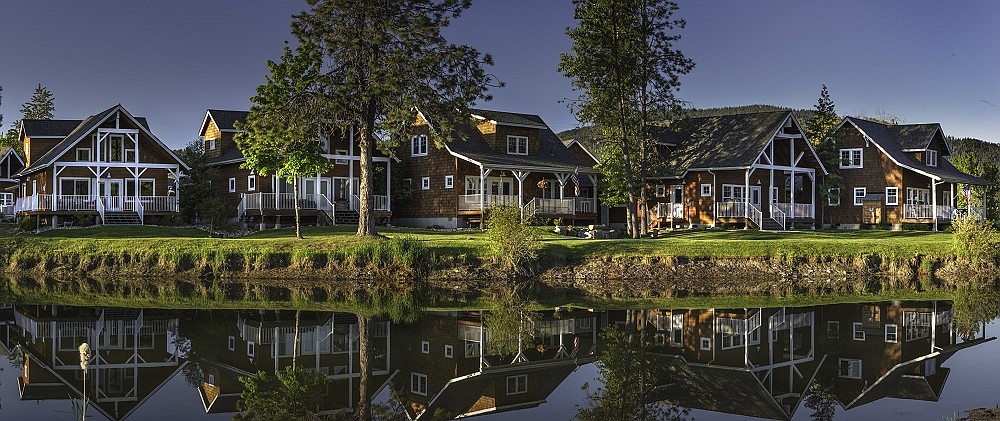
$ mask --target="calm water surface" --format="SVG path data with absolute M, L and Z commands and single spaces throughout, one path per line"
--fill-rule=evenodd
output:
M 429 419 L 434 415 L 477 416 L 484 420 L 575 419 L 581 408 L 595 409 L 614 400 L 601 396 L 602 375 L 619 376 L 622 370 L 600 371 L 599 367 L 617 368 L 615 354 L 629 353 L 647 366 L 649 386 L 639 395 L 652 409 L 682 414 L 685 419 L 811 419 L 814 414 L 834 414 L 833 419 L 915 419 L 940 420 L 969 409 L 1000 405 L 1000 342 L 992 340 L 999 327 L 994 306 L 989 317 L 975 316 L 982 311 L 948 301 L 908 301 L 784 308 L 600 310 L 567 309 L 518 315 L 514 322 L 479 311 L 426 312 L 413 324 L 377 320 L 369 337 L 376 351 L 370 362 L 374 400 L 402 419 Z M 77 419 L 83 391 L 88 394 L 88 418 L 121 420 L 232 419 L 244 389 L 239 377 L 279 370 L 292 363 L 295 312 L 133 309 L 1 304 L 0 308 L 0 413 L 0 420 Z M 298 329 L 301 339 L 297 365 L 326 374 L 330 382 L 322 391 L 322 415 L 348 411 L 359 397 L 358 318 L 348 313 L 300 312 Z M 95 349 L 84 384 L 77 346 L 86 341 Z M 611 333 L 627 326 L 641 326 L 630 345 Z M 640 385 L 634 377 L 608 383 Z

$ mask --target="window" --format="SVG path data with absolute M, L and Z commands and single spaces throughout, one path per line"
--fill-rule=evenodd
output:
M 444 348 L 444 354 L 446 358 L 453 358 L 454 354 L 454 349 L 452 345 L 445 345 Z
M 840 321 L 827 321 L 826 337 L 832 339 L 839 339 L 840 337 L 839 333 L 840 333 Z
M 212 138 L 214 139 L 209 139 L 209 150 L 215 150 L 216 148 L 216 139 Z
M 527 375 L 519 375 L 515 376 L 510 376 L 506 378 L 507 386 L 507 395 L 522 394 L 527 392 Z
M 80 148 L 76 150 L 76 160 L 85 162 L 86 161 L 91 161 L 91 148 Z
M 414 157 L 427 156 L 428 152 L 428 139 L 427 135 L 416 135 L 411 138 L 411 156 Z
M 863 205 L 864 198 L 867 194 L 867 189 L 862 187 L 860 188 L 854 188 L 854 205 L 859 206 Z
M 861 375 L 862 361 L 854 359 L 846 359 L 840 358 L 838 365 L 838 376 L 844 378 L 861 379 Z
M 411 392 L 420 395 L 427 396 L 427 377 L 425 374 L 415 373 L 411 373 Z
M 89 179 L 79 178 L 60 178 L 60 188 L 59 195 L 78 196 L 85 196 L 89 195 L 90 181 Z
M 139 179 L 139 195 L 147 197 L 154 196 L 155 192 L 155 179 Z
M 664 185 L 657 185 L 656 188 L 656 194 L 655 192 L 656 197 L 666 197 L 666 186 Z
M 723 201 L 737 201 L 741 202 L 745 200 L 745 186 L 741 185 L 723 184 L 722 189 L 722 197 Z
M 926 338 L 930 337 L 932 313 L 926 312 L 917 312 L 905 311 L 903 314 L 903 323 L 905 334 L 905 341 L 909 341 Z
M 702 337 L 700 341 L 700 349 L 703 350 L 708 351 L 712 349 L 712 338 L 706 337 Z
M 236 192 L 236 178 L 229 178 L 229 185 L 228 183 L 229 188 L 229 192 L 234 193 L 232 192 Z
M 480 178 L 477 176 L 467 176 L 465 184 L 465 194 L 467 195 L 476 194 L 480 194 Z
M 528 155 L 528 138 L 523 136 L 507 136 L 507 154 L 522 155 Z
M 779 191 L 778 187 L 772 187 L 771 190 L 771 195 L 770 197 L 771 203 L 779 203 Z
M 683 313 L 679 314 L 671 314 L 670 338 L 669 345 L 677 347 L 683 346 L 683 337 L 684 315 Z
M 886 187 L 885 198 L 885 205 L 898 205 L 899 201 L 899 196 L 898 187 Z
M 421 189 L 424 190 L 429 190 L 430 188 L 430 178 L 428 177 L 422 177 L 421 180 Z
M 928 149 L 925 154 L 926 158 L 925 161 L 926 165 L 933 167 L 937 167 L 937 161 L 938 153 L 936 150 L 932 150 Z
M 860 148 L 853 148 L 851 149 L 842 149 L 839 151 L 840 159 L 840 163 L 839 168 L 843 169 L 856 168 L 863 168 L 863 150 Z
M 898 326 L 895 324 L 885 324 L 885 342 L 890 343 L 894 343 L 898 342 Z
M 402 180 L 403 182 L 403 186 L 408 189 L 412 187 L 412 179 L 410 178 L 406 178 Z
M 706 196 L 712 196 L 712 185 L 710 184 L 701 184 L 700 188 L 700 192 L 701 196 L 705 197 Z
M 936 362 L 936 358 L 931 358 L 924 361 L 924 376 L 932 376 L 936 374 L 936 370 L 937 366 Z
M 454 188 L 454 176 L 452 175 L 447 175 L 444 180 L 444 184 L 446 189 L 450 189 Z
M 250 357 L 254 357 L 255 355 L 255 343 L 251 341 L 247 343 L 247 356 Z
M 906 200 L 906 204 L 930 204 L 931 200 L 930 190 L 928 189 L 906 187 L 906 192 L 907 195 Z
M 832 188 L 828 190 L 828 206 L 840 206 L 841 192 L 840 188 Z
M 858 341 L 866 341 L 866 332 L 862 328 L 862 322 L 853 322 L 853 340 Z
M 255 174 L 250 174 L 248 177 L 248 191 L 256 191 L 256 179 Z
M 235 350 L 235 337 L 233 336 L 228 336 L 227 343 L 227 348 L 230 352 Z
M 724 350 L 740 347 L 745 345 L 745 339 L 746 321 L 742 319 L 730 318 L 718 318 L 716 322 L 721 332 L 721 349 Z
M 421 341 L 421 353 L 425 354 L 429 354 L 430 352 L 430 346 L 428 341 Z
M 349 150 L 338 149 L 335 151 L 335 155 L 338 155 L 345 156 L 349 155 Z M 345 165 L 348 164 L 349 159 L 335 159 L 335 164 L 341 165 Z

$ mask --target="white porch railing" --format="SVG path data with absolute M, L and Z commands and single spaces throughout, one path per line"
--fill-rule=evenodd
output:
M 136 200 L 135 202 L 134 200 L 135 207 L 135 211 L 138 215 L 140 221 L 140 225 L 144 225 L 144 215 L 145 211 L 144 206 L 142 202 L 142 200 Z
M 749 208 L 751 220 L 759 229 L 762 227 L 763 219 L 763 213 L 756 205 L 750 204 Z
M 904 219 L 934 219 L 934 205 L 922 204 L 904 204 L 903 211 L 904 215 L 903 216 Z M 937 205 L 937 219 L 950 220 L 954 218 L 956 209 L 954 207 L 947 205 Z
M 677 203 L 658 203 L 656 212 L 658 218 L 684 219 L 683 210 L 683 204 Z
M 350 210 L 357 211 L 360 209 L 360 199 L 358 195 L 351 195 L 350 199 L 349 200 L 349 206 Z
M 575 215 L 575 203 L 574 199 L 556 199 L 532 198 L 529 203 L 532 205 L 533 210 L 532 214 L 546 214 L 569 215 Z
M 390 211 L 390 206 L 389 197 L 385 195 L 373 195 L 373 202 L 374 210 L 379 211 Z
M 577 197 L 573 200 L 575 200 L 576 209 L 576 213 L 597 213 L 596 199 L 590 198 Z
M 498 195 L 488 194 L 484 196 L 477 194 L 459 195 L 458 205 L 459 211 L 476 211 L 480 210 L 481 202 L 488 209 L 492 207 L 504 205 L 509 206 L 519 206 L 518 195 Z M 483 202 L 480 201 L 482 197 Z
M 336 219 L 335 218 L 336 208 L 332 202 L 323 194 L 318 194 L 320 195 L 316 195 L 316 205 L 317 209 L 327 215 L 331 222 L 331 223 L 335 224 Z
M 773 203 L 779 209 L 789 218 L 813 218 L 813 204 L 805 204 L 797 203 L 793 204 L 789 203 Z
M 293 193 L 252 193 L 243 195 L 237 210 L 238 215 L 242 216 L 248 211 L 281 210 L 290 210 L 295 209 L 295 204 L 299 204 L 300 209 L 309 210 L 333 211 L 335 205 L 325 194 L 300 194 L 297 201 Z M 389 198 L 385 195 L 373 195 L 374 211 L 389 211 Z M 358 195 L 351 195 L 349 202 L 350 210 L 359 210 L 360 199 Z
M 139 200 L 146 212 L 175 212 L 179 211 L 178 202 L 176 196 L 140 196 Z
M 716 218 L 743 218 L 747 216 L 746 207 L 746 202 L 731 200 L 725 200 L 727 201 L 716 202 Z
M 782 210 L 779 204 L 772 204 L 770 208 L 770 217 L 780 225 L 782 230 L 786 229 L 786 221 L 787 215 L 784 210 Z
M 120 211 L 133 212 L 137 211 L 137 205 L 140 201 L 145 212 L 175 212 L 179 210 L 176 196 L 141 196 L 137 198 L 133 196 L 107 196 L 103 197 L 88 195 L 62 195 L 38 194 L 17 199 L 12 209 L 17 212 L 74 211 L 102 211 L 109 212 Z

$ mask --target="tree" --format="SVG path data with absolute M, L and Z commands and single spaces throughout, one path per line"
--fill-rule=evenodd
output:
M 826 85 L 823 84 L 812 118 L 805 126 L 804 130 L 807 137 L 814 147 L 820 160 L 828 171 L 836 171 L 839 167 L 839 160 L 835 140 L 831 137 L 840 122 L 840 117 L 836 114 L 835 105 L 830 96 Z M 820 202 L 828 205 L 831 201 L 835 203 L 840 202 L 840 193 L 844 187 L 843 178 L 836 172 L 832 172 L 825 177 L 818 190 Z M 821 211 L 819 220 L 821 228 L 828 206 L 818 206 Z
M 256 376 L 242 377 L 238 380 L 245 386 L 236 407 L 243 413 L 233 416 L 238 420 L 266 420 L 319 419 L 318 412 L 324 399 L 322 393 L 328 382 L 326 375 L 292 365 L 272 374 L 262 371 L 258 372 Z
M 979 151 L 969 151 L 950 157 L 949 162 L 959 170 L 965 173 L 988 180 L 996 184 L 1000 184 L 1000 166 L 991 161 Z M 957 208 L 966 209 L 970 207 L 981 207 L 985 204 L 987 209 L 984 218 L 997 218 L 1000 213 L 1000 197 L 996 189 L 992 189 L 988 186 L 964 186 L 959 187 L 959 191 L 969 188 L 969 199 L 963 194 L 957 194 Z
M 679 77 L 693 70 L 694 63 L 673 46 L 681 37 L 671 32 L 685 27 L 686 22 L 673 16 L 678 9 L 677 3 L 666 0 L 574 0 L 576 27 L 568 29 L 567 33 L 574 42 L 571 53 L 561 55 L 559 70 L 572 80 L 573 87 L 582 94 L 569 107 L 581 122 L 598 126 L 604 141 L 600 148 L 603 161 L 599 166 L 609 186 L 605 198 L 616 199 L 626 198 L 632 237 L 645 233 L 646 224 L 639 225 L 638 212 L 646 213 L 646 183 L 655 154 L 655 138 L 652 133 L 657 119 L 672 119 L 679 113 L 681 102 L 674 96 L 680 85 Z
M 223 181 L 216 168 L 208 164 L 208 159 L 204 153 L 204 141 L 197 139 L 192 141 L 183 149 L 177 151 L 177 155 L 188 164 L 191 168 L 181 180 L 180 187 L 180 206 L 182 214 L 187 221 L 192 222 L 198 219 L 209 222 L 210 229 L 214 229 L 231 217 L 234 213 L 232 207 L 223 198 L 219 197 L 213 185 L 217 186 Z
M 323 95 L 315 81 L 319 78 L 321 63 L 318 52 L 312 44 L 305 43 L 298 46 L 294 52 L 286 46 L 279 62 L 268 61 L 267 65 L 270 72 L 265 83 L 257 88 L 255 96 L 251 98 L 252 106 L 245 122 L 236 126 L 244 132 L 236 134 L 235 141 L 247 159 L 240 167 L 251 169 L 259 175 L 274 173 L 292 183 L 295 211 L 296 238 L 302 239 L 300 214 L 299 181 L 301 176 L 325 172 L 331 164 L 324 156 L 320 137 L 324 132 L 326 117 L 323 112 Z
M 20 153 L 24 156 L 23 145 L 17 142 L 18 138 L 18 133 L 22 119 L 32 119 L 36 120 L 53 119 L 55 109 L 53 93 L 39 83 L 29 101 L 23 104 L 20 111 L 22 118 L 13 122 L 11 127 L 8 131 L 5 140 L 6 146 L 14 147 Z
M 372 155 L 376 146 L 388 153 L 414 130 L 414 110 L 418 108 L 434 127 L 429 136 L 439 146 L 455 134 L 455 124 L 468 123 L 470 106 L 479 99 L 492 99 L 486 92 L 494 79 L 484 71 L 484 65 L 492 65 L 492 58 L 470 47 L 448 43 L 440 31 L 472 4 L 470 0 L 394 0 L 378 1 L 332 0 L 309 0 L 310 9 L 295 16 L 292 23 L 292 32 L 300 44 L 317 53 L 307 55 L 317 73 L 306 80 L 303 87 L 323 93 L 318 105 L 323 119 L 344 132 L 355 129 L 360 153 L 360 200 L 358 236 L 376 235 L 372 205 L 373 184 Z M 382 141 L 376 141 L 376 134 L 382 135 Z

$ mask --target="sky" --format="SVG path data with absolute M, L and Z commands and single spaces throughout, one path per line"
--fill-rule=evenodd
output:
M 677 47 L 696 62 L 694 70 L 683 78 L 678 96 L 695 107 L 767 104 L 810 109 L 816 102 L 822 83 L 827 85 L 840 115 L 874 114 L 880 108 L 911 123 L 940 122 L 948 135 L 1000 141 L 1000 24 L 1000 2 L 985 0 L 954 2 L 914 0 L 843 0 L 822 2 L 794 0 L 679 0 L 678 16 L 688 21 Z M 154 133 L 171 147 L 179 147 L 196 138 L 207 108 L 247 109 L 255 88 L 265 80 L 267 59 L 277 59 L 285 40 L 289 40 L 291 15 L 308 7 L 300 0 L 110 0 L 92 1 L 36 0 L 5 3 L 0 31 L 0 84 L 3 88 L 3 124 L 7 128 L 39 82 L 54 93 L 57 119 L 81 119 L 120 102 L 135 115 L 147 117 Z M 564 30 L 573 25 L 571 0 L 479 0 L 444 32 L 451 42 L 470 45 L 493 56 L 497 65 L 488 70 L 507 85 L 492 91 L 493 100 L 480 107 L 539 115 L 557 132 L 580 125 L 561 101 L 576 97 L 568 80 L 557 71 L 559 55 L 572 47 Z

